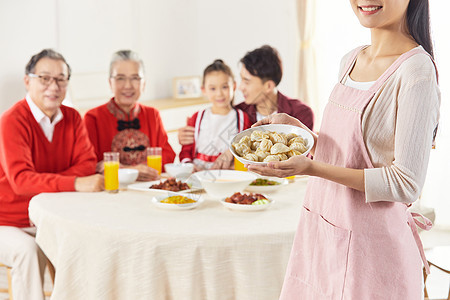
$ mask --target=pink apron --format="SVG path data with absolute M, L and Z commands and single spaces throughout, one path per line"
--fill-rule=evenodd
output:
M 330 300 L 339 299 L 362 300 L 378 299 L 409 300 L 421 299 L 422 291 L 422 263 L 428 268 L 417 231 L 416 224 L 425 229 L 431 228 L 431 222 L 425 219 L 425 224 L 420 223 L 408 212 L 406 204 L 384 201 L 366 204 L 364 193 L 318 177 L 310 177 L 298 228 L 291 253 L 280 299 Z M 359 90 L 346 86 L 341 83 L 353 66 L 357 55 L 363 48 L 358 48 L 353 54 L 340 81 L 335 87 L 325 110 L 314 159 L 334 165 L 356 169 L 373 168 L 362 136 L 361 119 L 362 113 L 377 91 L 404 60 L 417 53 L 427 53 L 422 49 L 414 49 L 400 56 L 373 85 L 368 91 Z

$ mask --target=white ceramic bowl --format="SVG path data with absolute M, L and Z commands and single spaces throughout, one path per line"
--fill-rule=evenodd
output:
M 178 177 L 184 175 L 190 175 L 193 171 L 195 166 L 191 163 L 169 163 L 164 165 L 165 169 L 166 172 L 172 177 Z
M 312 135 L 307 131 L 299 127 L 290 125 L 282 124 L 271 124 L 269 125 L 264 125 L 256 127 L 250 128 L 241 132 L 234 137 L 231 142 L 230 147 L 231 152 L 241 163 L 246 164 L 255 164 L 266 165 L 268 162 L 258 162 L 252 161 L 245 159 L 237 154 L 231 144 L 239 142 L 242 137 L 246 136 L 250 136 L 252 132 L 257 130 L 262 131 L 267 131 L 281 133 L 294 133 L 298 135 L 307 140 L 307 146 L 308 148 L 306 152 L 301 155 L 307 155 L 312 148 L 314 144 L 314 140 Z
M 254 180 L 259 177 L 255 173 L 242 171 L 226 170 L 207 170 L 199 172 L 193 174 L 200 183 L 207 193 L 210 196 L 218 199 L 225 198 L 237 192 L 241 192 Z
M 135 182 L 138 177 L 139 172 L 135 169 L 131 169 L 123 168 L 124 169 L 119 169 L 119 183 L 122 184 L 130 184 L 134 182 Z

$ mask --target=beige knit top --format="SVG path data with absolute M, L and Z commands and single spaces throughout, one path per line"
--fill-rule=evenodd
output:
M 425 181 L 433 136 L 433 132 L 438 124 L 440 100 L 440 93 L 436 77 L 436 72 L 433 62 L 427 54 L 416 54 L 405 60 L 377 92 L 364 111 L 362 117 L 362 130 L 365 143 L 374 168 L 364 170 L 366 202 L 389 201 L 396 202 L 411 203 L 418 199 Z M 351 51 L 341 61 L 340 75 L 345 72 L 344 68 L 351 55 Z

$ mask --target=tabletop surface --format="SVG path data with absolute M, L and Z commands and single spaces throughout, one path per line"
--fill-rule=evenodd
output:
M 166 210 L 154 206 L 151 201 L 154 194 L 150 192 L 123 190 L 116 194 L 102 193 L 46 193 L 35 196 L 29 206 L 30 218 L 37 226 L 36 240 L 57 270 L 52 299 L 224 299 L 274 299 L 278 298 L 298 221 L 307 180 L 300 179 L 266 195 L 275 202 L 267 209 L 262 211 L 234 211 L 223 206 L 219 201 L 204 195 L 206 201 L 196 208 L 182 211 Z

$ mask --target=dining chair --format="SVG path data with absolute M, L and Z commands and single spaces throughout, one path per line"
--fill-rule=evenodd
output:
M 430 268 L 433 267 L 449 275 L 450 275 L 450 246 L 439 246 L 426 250 L 425 252 Z M 433 299 L 429 299 L 426 285 L 427 275 L 424 268 L 424 292 L 425 300 L 450 300 L 450 285 L 449 290 L 447 298 Z
M 8 285 L 8 289 L 2 288 L 0 288 L 0 293 L 8 293 L 9 295 L 9 300 L 13 300 L 12 289 L 12 284 L 11 267 L 8 266 L 1 263 L 0 262 L 0 267 L 5 267 L 7 272 Z M 55 269 L 52 264 L 48 261 L 47 265 L 50 276 L 53 284 L 54 284 L 55 274 Z M 44 291 L 44 295 L 47 297 L 51 297 L 51 291 Z
M 1 263 L 0 262 L 0 267 L 5 267 L 7 272 L 8 284 L 8 289 L 2 288 L 0 288 L 0 292 L 3 293 L 8 293 L 9 295 L 9 300 L 13 300 L 12 291 L 12 282 L 11 271 L 11 267 L 8 266 Z

